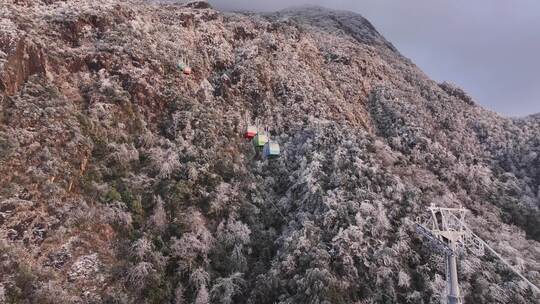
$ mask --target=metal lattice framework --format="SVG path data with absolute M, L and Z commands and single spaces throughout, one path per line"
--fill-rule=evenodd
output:
M 484 256 L 486 248 L 495 256 L 499 259 L 517 275 L 529 285 L 533 291 L 540 293 L 540 289 L 533 284 L 483 240 L 475 234 L 465 224 L 465 217 L 467 210 L 463 208 L 444 208 L 431 205 L 428 209 L 430 213 L 429 218 L 424 221 L 417 219 L 415 226 L 417 232 L 425 238 L 433 251 L 446 255 L 446 275 L 447 285 L 443 302 L 449 304 L 459 304 L 464 303 L 460 294 L 457 272 L 457 257 L 468 252 L 478 256 Z

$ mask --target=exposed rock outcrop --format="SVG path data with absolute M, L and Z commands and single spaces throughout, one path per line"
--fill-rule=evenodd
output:
M 15 47 L 10 47 L 10 43 L 5 41 L 12 39 L 11 37 L 0 37 L 0 44 L 4 46 L 3 50 L 0 50 L 5 54 L 3 60 L 4 62 L 1 66 L 2 70 L 0 72 L 0 91 L 4 92 L 8 95 L 13 95 L 18 92 L 30 76 L 38 74 L 45 76 L 47 73 L 47 59 L 41 47 L 23 37 L 18 40 L 15 44 Z

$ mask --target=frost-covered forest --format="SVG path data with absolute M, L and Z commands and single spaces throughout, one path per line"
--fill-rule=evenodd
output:
M 316 8 L 294 9 L 271 14 L 221 13 L 202 2 L 180 5 L 133 0 L 0 0 L 0 303 L 212 303 L 280 304 L 440 303 L 445 284 L 443 256 L 432 253 L 410 224 L 431 205 L 468 208 L 467 224 L 533 282 L 540 286 L 540 116 L 509 120 L 480 107 L 463 90 L 451 84 L 432 81 L 359 15 Z M 494 257 L 461 256 L 459 272 L 465 303 L 537 303 L 538 297 Z M 265 161 L 242 136 L 246 115 L 262 120 L 282 147 L 282 158 Z M 186 58 L 194 72 L 184 76 L 177 68 L 178 59 Z

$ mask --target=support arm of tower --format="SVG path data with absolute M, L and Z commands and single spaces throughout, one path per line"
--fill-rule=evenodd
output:
M 513 272 L 529 285 L 534 291 L 540 294 L 540 288 L 539 288 L 524 276 L 513 266 L 499 254 L 485 241 L 477 235 L 460 220 L 459 218 L 452 214 L 453 217 L 462 224 L 465 229 L 467 229 L 472 236 L 476 238 L 491 252 L 500 260 Z

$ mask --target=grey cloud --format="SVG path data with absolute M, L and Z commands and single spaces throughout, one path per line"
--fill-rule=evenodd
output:
M 406 56 L 410 58 L 428 74 L 437 81 L 449 80 L 460 85 L 486 107 L 508 116 L 519 116 L 540 112 L 540 11 L 540 1 L 532 0 L 499 1 L 493 0 L 448 0 L 444 1 L 422 0 L 313 0 L 309 1 L 287 0 L 262 1 L 236 0 L 210 0 L 215 7 L 225 10 L 273 11 L 296 5 L 311 4 L 358 12 L 370 20 L 385 37 L 389 40 Z

